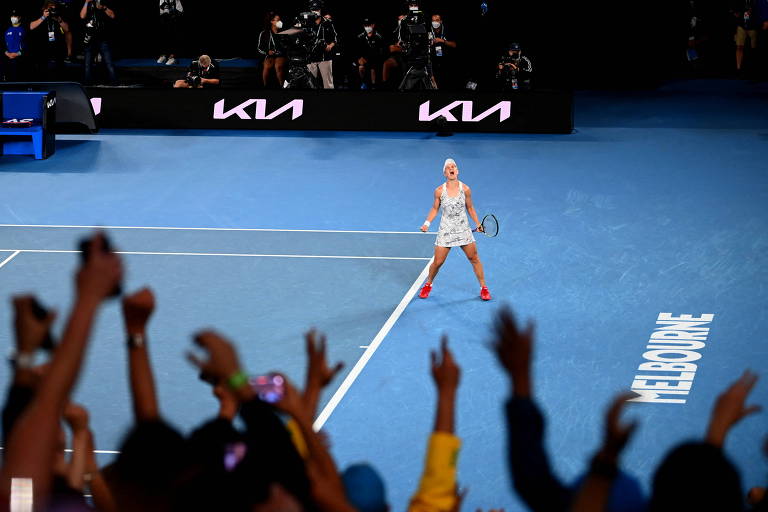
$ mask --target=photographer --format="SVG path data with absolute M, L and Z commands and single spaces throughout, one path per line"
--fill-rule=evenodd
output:
M 174 88 L 215 88 L 221 85 L 219 65 L 207 55 L 201 55 L 198 60 L 192 61 L 185 79 L 177 80 L 174 84 Z
M 287 59 L 284 45 L 282 40 L 278 33 L 283 27 L 283 23 L 279 15 L 274 12 L 270 12 L 266 14 L 264 28 L 259 35 L 257 46 L 258 52 L 264 56 L 262 71 L 262 81 L 265 88 L 268 87 L 270 75 L 275 75 L 277 81 L 278 87 L 282 87 L 286 79 L 286 75 L 285 71 Z
M 453 67 L 453 53 L 457 43 L 448 39 L 441 14 L 433 14 L 431 18 L 430 36 L 430 55 L 433 75 L 438 88 L 447 89 L 451 89 L 453 85 L 451 77 L 455 75 Z
M 507 52 L 501 57 L 497 67 L 497 72 L 496 77 L 499 88 L 504 91 L 523 89 L 530 89 L 531 85 L 531 80 L 532 66 L 530 61 L 526 56 L 522 55 L 521 48 L 518 43 L 511 43 L 508 47 Z
M 371 19 L 365 19 L 363 22 L 364 31 L 357 36 L 356 41 L 356 62 L 361 83 L 360 89 L 370 89 L 376 87 L 381 77 L 381 70 L 387 48 L 383 38 L 376 30 L 376 25 Z
M 100 0 L 86 0 L 80 12 L 80 18 L 85 21 L 84 49 L 85 73 L 84 80 L 86 84 L 92 84 L 92 72 L 93 58 L 100 53 L 107 70 L 110 85 L 117 85 L 117 79 L 113 63 L 111 47 L 109 42 L 110 34 L 110 22 L 115 19 L 115 13 Z
M 183 19 L 184 11 L 181 0 L 159 0 L 160 34 L 161 55 L 157 60 L 158 64 L 172 65 L 176 63 L 176 57 L 180 44 L 181 23 Z
M 5 30 L 5 37 L 4 54 L 2 58 L 2 65 L 0 68 L 0 78 L 11 82 L 18 81 L 23 65 L 23 55 L 26 51 L 26 31 L 21 24 L 21 18 L 16 10 L 12 10 L 10 20 L 12 25 Z
M 56 2 L 47 1 L 43 4 L 42 16 L 30 23 L 30 29 L 34 37 L 33 41 L 37 49 L 33 53 L 37 72 L 39 80 L 46 81 L 60 79 L 63 72 L 65 60 L 68 54 L 67 38 L 71 38 L 70 26 L 61 16 Z
M 316 80 L 320 74 L 324 89 L 334 89 L 333 78 L 332 61 L 334 54 L 334 48 L 338 42 L 338 36 L 331 18 L 327 14 L 324 18 L 321 12 L 323 4 L 318 0 L 314 0 L 309 3 L 309 10 L 316 15 L 315 22 L 316 25 L 314 46 L 310 54 L 310 61 L 307 68 Z

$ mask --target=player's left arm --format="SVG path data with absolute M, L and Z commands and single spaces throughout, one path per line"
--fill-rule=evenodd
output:
M 465 193 L 466 207 L 469 214 L 475 223 L 478 229 L 480 227 L 480 222 L 476 213 L 472 199 L 471 190 L 467 185 L 464 185 L 465 189 L 464 191 Z

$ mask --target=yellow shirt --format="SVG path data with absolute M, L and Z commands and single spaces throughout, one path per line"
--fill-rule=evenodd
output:
M 444 432 L 433 432 L 430 438 L 423 472 L 418 490 L 412 497 L 407 512 L 439 512 L 452 510 L 456 501 L 456 468 L 461 441 L 457 436 Z

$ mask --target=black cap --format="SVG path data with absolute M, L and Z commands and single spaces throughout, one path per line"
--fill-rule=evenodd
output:
M 375 23 L 371 18 L 364 18 L 362 22 L 364 26 L 365 25 L 371 25 Z
M 521 49 L 520 44 L 516 42 L 513 42 L 508 45 L 508 50 L 515 50 L 520 51 Z

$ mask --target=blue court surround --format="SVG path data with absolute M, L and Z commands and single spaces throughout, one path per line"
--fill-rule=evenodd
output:
M 512 304 L 520 317 L 536 319 L 535 393 L 548 416 L 548 444 L 558 473 L 567 481 L 577 478 L 600 439 L 603 409 L 613 395 L 631 385 L 659 312 L 715 315 L 687 404 L 633 404 L 626 415 L 640 420 L 640 428 L 625 454 L 624 466 L 647 490 L 652 472 L 664 452 L 677 441 L 702 435 L 715 396 L 748 366 L 761 374 L 766 360 L 768 217 L 768 97 L 764 87 L 732 82 L 672 84 L 656 93 L 591 93 L 576 95 L 576 133 L 569 135 L 459 135 L 443 139 L 422 134 L 139 131 L 59 136 L 56 157 L 37 162 L 18 157 L 0 158 L 0 223 L 19 225 L 86 225 L 386 231 L 416 231 L 428 210 L 444 157 L 454 157 L 481 213 L 495 212 L 502 228 L 498 238 L 477 240 L 494 302 L 482 303 L 469 265 L 459 251 L 450 254 L 429 299 L 411 301 L 325 425 L 340 465 L 367 459 L 384 473 L 393 510 L 402 510 L 418 482 L 427 435 L 432 427 L 434 394 L 428 371 L 429 352 L 445 331 L 463 369 L 456 428 L 464 443 L 459 463 L 459 481 L 471 489 L 464 508 L 523 509 L 510 487 L 505 460 L 502 404 L 508 393 L 506 382 L 487 347 L 490 321 L 500 302 Z M 192 330 L 213 325 L 237 341 L 245 362 L 253 373 L 278 369 L 298 378 L 305 365 L 301 332 L 312 325 L 328 330 L 332 358 L 346 360 L 348 371 L 417 278 L 427 261 L 203 256 L 126 255 L 129 290 L 149 282 L 158 292 L 158 311 L 151 327 L 151 349 L 163 408 L 174 422 L 185 428 L 214 411 L 214 400 L 182 357 Z M 301 232 L 116 230 L 113 238 L 124 251 L 430 257 L 433 235 L 340 234 Z M 102 312 L 76 397 L 91 409 L 99 449 L 114 449 L 130 414 L 123 344 L 115 304 Z M 45 302 L 67 311 L 75 253 L 21 253 L 0 269 L 2 296 L 29 290 L 39 291 Z M 758 451 L 766 432 L 764 414 L 748 418 L 733 430 L 725 449 L 742 471 L 743 487 L 766 484 L 766 463 Z M 78 229 L 0 228 L 0 263 L 18 249 L 74 250 Z M 11 347 L 8 302 L 0 311 L 0 351 Z M 768 405 L 766 375 L 762 374 L 750 402 Z

